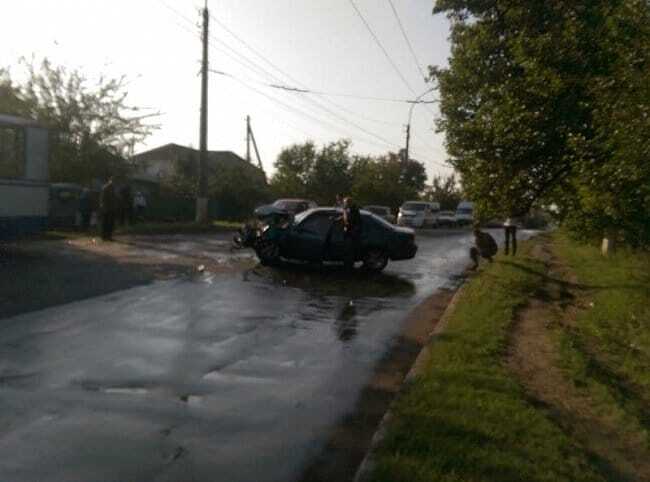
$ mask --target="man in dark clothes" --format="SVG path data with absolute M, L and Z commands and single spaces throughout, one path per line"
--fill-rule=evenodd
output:
M 490 262 L 492 262 L 492 257 L 496 255 L 498 248 L 497 244 L 493 237 L 489 234 L 480 230 L 479 226 L 477 224 L 474 228 L 475 245 L 470 250 L 470 257 L 474 263 L 471 269 L 476 270 L 479 264 L 479 257 L 486 259 Z
M 359 209 L 350 197 L 344 198 L 343 220 L 344 234 L 345 252 L 344 261 L 346 269 L 352 269 L 358 252 L 361 237 L 362 223 L 361 215 Z
M 112 240 L 112 235 L 114 227 L 115 215 L 117 201 L 116 198 L 112 177 L 109 177 L 108 181 L 102 188 L 100 199 L 100 209 L 102 217 L 102 239 L 107 241 Z
M 120 190 L 119 207 L 119 223 L 122 225 L 129 224 L 129 225 L 133 224 L 133 198 L 131 188 L 127 182 Z
M 81 227 L 83 231 L 87 231 L 89 229 L 92 210 L 91 204 L 90 193 L 88 188 L 84 188 L 81 193 L 79 200 L 79 211 L 81 219 Z
M 516 255 L 517 247 L 517 236 L 518 222 L 517 218 L 511 217 L 506 219 L 503 226 L 504 227 L 505 243 L 505 254 L 508 255 L 510 251 L 510 244 L 512 244 L 512 256 Z

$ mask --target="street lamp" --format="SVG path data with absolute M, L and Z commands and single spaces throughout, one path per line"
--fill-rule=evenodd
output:
M 416 99 L 408 102 L 411 104 L 409 111 L 408 121 L 406 127 L 406 139 L 404 159 L 406 161 L 410 160 L 409 159 L 410 132 L 410 127 L 412 118 L 413 110 L 416 104 L 425 103 L 421 99 L 426 95 L 436 89 L 435 87 L 431 87 L 416 98 Z M 430 103 L 435 102 L 434 100 Z

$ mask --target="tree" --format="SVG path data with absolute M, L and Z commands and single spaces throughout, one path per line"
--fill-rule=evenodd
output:
M 404 161 L 394 152 L 379 157 L 363 156 L 354 156 L 350 154 L 350 140 L 340 140 L 317 149 L 313 142 L 294 145 L 282 150 L 275 164 L 276 171 L 271 181 L 271 187 L 276 197 L 303 197 L 313 199 L 321 205 L 331 205 L 337 194 L 351 194 L 358 204 L 380 204 L 397 208 L 405 199 L 417 199 L 424 188 L 426 180 L 426 172 L 423 164 L 414 160 Z
M 548 0 L 543 2 L 516 0 L 437 0 L 434 12 L 447 12 L 452 22 L 452 55 L 448 69 L 433 69 L 432 74 L 440 85 L 442 117 L 437 126 L 445 132 L 452 163 L 462 175 L 464 189 L 484 216 L 522 214 L 536 204 L 557 204 L 564 219 L 578 233 L 590 236 L 611 229 L 623 230 L 630 241 L 639 232 L 647 232 L 640 220 L 649 218 L 642 185 L 647 179 L 648 117 L 642 106 L 647 106 L 647 87 L 650 75 L 648 50 L 650 27 L 650 4 L 645 0 Z M 569 223 L 587 217 L 594 223 Z
M 349 170 L 351 157 L 349 153 L 350 141 L 346 140 L 340 140 L 324 146 L 317 150 L 313 142 L 309 141 L 303 144 L 296 144 L 282 150 L 275 163 L 276 171 L 270 182 L 271 189 L 277 197 L 296 197 L 313 199 L 320 204 L 327 205 L 333 203 L 336 194 L 349 192 L 351 181 Z
M 375 158 L 369 157 L 362 157 L 355 159 L 351 169 L 352 179 L 352 194 L 359 204 L 364 205 L 371 204 L 386 205 L 395 210 L 406 200 L 419 198 L 426 181 L 426 172 L 423 164 L 412 159 L 404 161 L 396 153 L 389 153 L 386 155 Z
M 21 65 L 26 69 L 27 81 L 23 84 L 14 84 L 7 70 L 0 71 L 0 90 L 10 94 L 0 102 L 0 111 L 37 120 L 51 128 L 50 155 L 50 180 L 86 183 L 96 178 L 126 174 L 129 167 L 125 159 L 130 146 L 142 141 L 157 127 L 145 121 L 151 115 L 140 115 L 140 109 L 127 104 L 126 77 L 108 78 L 102 76 L 92 87 L 84 75 L 77 70 L 69 71 L 64 67 L 53 65 L 45 58 L 38 68 L 32 63 L 22 60 Z
M 218 203 L 218 217 L 225 219 L 234 219 L 239 220 L 247 218 L 256 207 L 270 200 L 270 190 L 262 171 L 245 162 L 236 163 L 220 162 L 218 158 L 209 157 L 207 165 L 207 175 L 208 197 Z M 199 189 L 196 180 L 198 176 L 198 154 L 192 153 L 186 156 L 179 156 L 174 162 L 170 174 L 161 180 L 161 187 L 166 194 L 194 200 Z
M 432 202 L 439 202 L 442 210 L 455 210 L 456 208 L 463 198 L 461 189 L 459 187 L 455 174 L 451 174 L 449 177 L 435 176 L 433 179 L 432 185 L 426 189 L 424 198 Z

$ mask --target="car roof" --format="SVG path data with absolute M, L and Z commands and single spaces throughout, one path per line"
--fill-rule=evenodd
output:
M 308 199 L 298 198 L 280 198 L 282 199 L 277 199 L 273 202 L 280 202 L 278 201 L 287 202 L 315 202 L 313 201 Z

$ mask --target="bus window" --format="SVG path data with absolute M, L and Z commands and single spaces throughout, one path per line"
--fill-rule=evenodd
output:
M 25 172 L 25 160 L 24 155 L 25 139 L 24 130 L 19 128 L 0 126 L 0 178 L 20 178 L 24 176 Z

